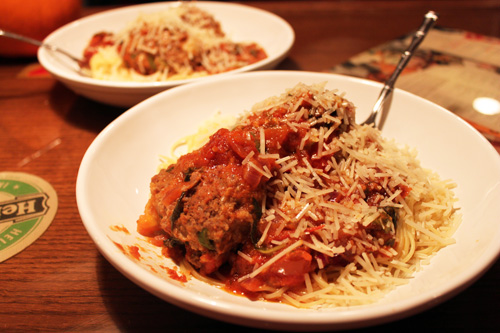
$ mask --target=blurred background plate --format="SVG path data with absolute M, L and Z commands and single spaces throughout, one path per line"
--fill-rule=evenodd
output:
M 270 12 L 244 5 L 220 2 L 196 1 L 196 6 L 209 12 L 221 23 L 222 29 L 232 41 L 251 41 L 256 42 L 262 46 L 268 54 L 268 58 L 253 64 L 228 72 L 205 77 L 183 80 L 156 82 L 116 82 L 99 80 L 83 76 L 79 73 L 77 64 L 62 56 L 41 47 L 38 52 L 38 58 L 40 63 L 59 80 L 75 92 L 88 98 L 103 103 L 121 107 L 129 107 L 161 91 L 180 85 L 197 81 L 209 79 L 215 76 L 228 75 L 256 70 L 272 69 L 287 56 L 295 40 L 295 35 L 291 26 L 284 20 Z M 159 3 L 146 4 L 123 7 L 88 16 L 65 25 L 47 36 L 44 41 L 62 48 L 77 56 L 81 56 L 85 47 L 95 33 L 103 31 L 118 32 L 125 28 L 127 24 L 135 20 L 140 13 L 157 12 L 179 4 L 176 2 L 157 2 Z

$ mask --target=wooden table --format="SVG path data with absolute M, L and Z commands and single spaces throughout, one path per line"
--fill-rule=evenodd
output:
M 51 184 L 57 192 L 59 200 L 57 215 L 48 230 L 33 244 L 22 252 L 0 264 L 0 331 L 130 331 L 209 332 L 248 332 L 254 330 L 199 316 L 166 303 L 138 287 L 113 268 L 99 253 L 82 225 L 75 201 L 75 182 L 80 162 L 88 146 L 100 131 L 124 110 L 103 105 L 78 96 L 50 77 L 42 75 L 25 75 L 37 59 L 12 59 L 0 58 L 0 171 L 20 171 L 40 176 Z M 410 31 L 420 24 L 422 16 L 429 8 L 441 13 L 439 25 L 500 37 L 500 1 L 431 1 L 402 1 L 354 1 L 248 1 L 247 4 L 271 11 L 287 20 L 296 30 L 296 43 L 288 57 L 278 68 L 317 71 L 324 71 L 362 51 Z M 454 298 L 425 312 L 403 320 L 378 326 L 384 332 L 391 329 L 405 331 L 412 327 L 429 330 L 496 331 L 500 322 L 497 312 L 500 307 L 500 262 L 496 262 L 491 269 L 474 284 Z M 103 8 L 84 8 L 84 15 L 104 9 Z

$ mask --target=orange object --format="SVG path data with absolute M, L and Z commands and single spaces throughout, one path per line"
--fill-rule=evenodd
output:
M 0 23 L 0 28 L 40 40 L 44 39 L 47 35 L 59 27 L 80 17 L 81 4 L 81 0 L 25 0 L 21 1 L 17 0 L 2 0 L 0 3 L 0 13 L 3 13 Z M 35 56 L 37 51 L 38 47 L 22 42 L 3 37 L 0 37 L 0 56 L 18 57 Z

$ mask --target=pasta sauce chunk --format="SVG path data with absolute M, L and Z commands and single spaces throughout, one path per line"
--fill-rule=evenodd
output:
M 239 293 L 250 298 L 283 302 L 299 307 L 358 305 L 373 302 L 396 285 L 405 283 L 424 261 L 441 248 L 453 242 L 451 236 L 460 219 L 454 207 L 456 200 L 451 190 L 454 185 L 420 166 L 415 153 L 382 138 L 379 131 L 370 126 L 360 126 L 355 123 L 355 107 L 351 102 L 323 86 L 299 84 L 283 93 L 257 104 L 239 118 L 232 129 L 220 129 L 211 136 L 206 144 L 161 169 L 151 180 L 151 196 L 144 213 L 138 220 L 138 232 L 155 240 L 163 249 L 163 253 L 199 278 L 224 284 L 228 291 Z

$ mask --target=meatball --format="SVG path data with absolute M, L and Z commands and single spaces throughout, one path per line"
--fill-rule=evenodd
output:
M 257 220 L 259 215 L 256 211 L 264 198 L 266 179 L 253 168 L 241 162 L 248 153 L 256 150 L 254 141 L 238 134 L 239 133 L 222 129 L 213 135 L 208 143 L 200 149 L 181 157 L 176 163 L 161 171 L 151 179 L 151 205 L 154 209 L 154 214 L 159 220 L 159 227 L 167 238 L 165 244 L 168 256 L 176 260 L 185 259 L 202 273 L 209 274 L 217 270 L 227 259 L 229 255 L 248 239 L 253 222 Z M 261 164 L 254 159 L 255 164 Z
M 165 206 L 159 203 L 162 228 L 170 238 L 167 246 L 185 251 L 185 257 L 188 262 L 205 274 L 209 274 L 217 270 L 227 259 L 229 254 L 248 238 L 255 215 L 255 202 L 260 202 L 264 194 L 263 187 L 253 190 L 248 183 L 243 180 L 243 166 L 234 164 L 215 166 L 198 170 L 191 173 L 184 189 L 177 200 Z M 154 182 L 163 184 L 168 173 L 164 172 L 159 177 L 155 177 Z

